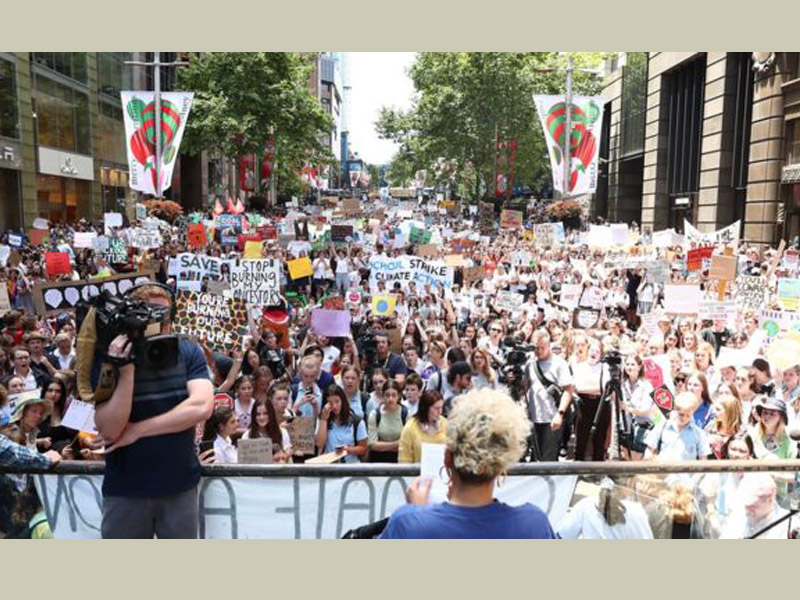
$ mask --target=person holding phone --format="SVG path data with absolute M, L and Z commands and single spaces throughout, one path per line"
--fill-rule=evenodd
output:
M 214 457 L 217 464 L 236 464 L 238 460 L 237 450 L 230 439 L 237 431 L 239 423 L 233 410 L 229 406 L 219 405 L 214 410 L 211 417 L 206 423 L 204 428 L 203 441 L 206 445 L 206 450 L 201 442 L 201 453 L 207 450 L 207 443 L 213 442 Z
M 327 390 L 327 401 L 320 414 L 317 431 L 317 446 L 321 449 L 321 453 L 339 452 L 343 453 L 343 462 L 350 463 L 358 463 L 367 452 L 367 431 L 363 420 L 352 411 L 347 395 L 339 385 L 331 385 Z

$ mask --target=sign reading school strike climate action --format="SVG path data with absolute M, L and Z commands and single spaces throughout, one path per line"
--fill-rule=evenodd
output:
M 280 304 L 281 300 L 279 292 L 280 288 L 280 266 L 278 262 L 272 259 L 248 259 L 242 261 L 231 270 L 231 288 L 235 297 L 244 299 L 249 304 L 253 306 L 274 306 Z
M 148 194 L 157 195 L 157 188 L 162 192 L 171 186 L 172 176 L 180 145 L 193 98 L 193 92 L 173 92 L 161 94 L 161 130 L 160 143 L 161 157 L 156 157 L 155 119 L 156 109 L 154 92 L 142 91 L 121 91 L 130 177 L 129 182 L 132 189 Z M 159 186 L 156 185 L 156 162 L 158 163 Z
M 449 267 L 442 261 L 427 261 L 415 256 L 404 255 L 392 258 L 374 256 L 369 260 L 370 274 L 370 288 L 376 290 L 379 282 L 384 282 L 387 291 L 393 290 L 395 282 L 400 283 L 402 289 L 406 289 L 409 283 L 414 282 L 419 289 L 426 284 L 430 284 L 434 288 L 439 282 L 446 288 L 450 288 L 453 283 L 453 268 Z
M 210 349 L 227 352 L 232 352 L 235 348 L 240 346 L 247 329 L 247 317 L 245 301 L 212 294 L 182 291 L 177 297 L 177 312 L 173 327 L 174 332 L 179 335 L 185 335 L 206 341 Z

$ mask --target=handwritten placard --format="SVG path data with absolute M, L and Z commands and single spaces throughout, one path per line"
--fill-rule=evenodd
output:
M 316 419 L 313 417 L 304 417 L 298 416 L 293 419 L 289 426 L 289 433 L 293 449 L 296 454 L 303 455 L 310 455 L 315 453 L 315 431 Z
M 269 464 L 273 463 L 273 442 L 271 438 L 258 438 L 256 439 L 240 439 L 237 446 L 237 456 L 239 464 Z
M 66 252 L 45 252 L 45 259 L 46 271 L 48 275 L 53 276 L 64 274 L 68 275 L 72 273 L 72 269 L 70 263 L 70 255 Z
M 189 248 L 197 250 L 205 247 L 207 243 L 206 233 L 204 225 L 200 223 L 201 224 L 189 224 L 187 234 Z
M 509 209 L 502 209 L 500 223 L 501 228 L 522 228 L 523 224 L 523 212 Z
M 182 291 L 177 298 L 177 314 L 172 326 L 175 333 L 205 340 L 210 349 L 231 352 L 241 345 L 247 329 L 247 314 L 245 302 L 238 298 L 227 298 L 216 294 Z
M 698 313 L 703 294 L 699 285 L 691 284 L 666 284 L 664 287 L 664 309 L 667 314 L 680 315 L 694 315 Z
M 302 278 L 311 276 L 313 273 L 313 269 L 309 257 L 302 257 L 297 259 L 289 261 L 288 262 L 289 273 L 292 280 L 296 280 Z

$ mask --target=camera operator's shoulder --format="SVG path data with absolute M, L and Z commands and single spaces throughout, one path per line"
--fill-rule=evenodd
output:
M 198 344 L 186 339 L 180 339 L 179 346 L 180 360 L 185 364 L 188 378 L 191 379 L 198 379 L 200 378 L 209 379 L 208 369 L 206 359 L 202 350 Z

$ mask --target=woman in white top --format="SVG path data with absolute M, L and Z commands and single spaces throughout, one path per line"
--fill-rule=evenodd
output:
M 619 499 L 619 491 L 610 479 L 604 479 L 598 497 L 591 496 L 584 498 L 569 510 L 558 530 L 559 537 L 565 539 L 652 539 L 653 536 L 645 510 L 638 502 Z
M 231 440 L 231 436 L 236 433 L 238 426 L 238 421 L 232 409 L 226 405 L 218 405 L 214 410 L 211 417 L 205 424 L 203 438 L 203 442 L 213 442 L 215 464 L 234 464 L 238 462 L 238 458 L 237 451 Z
M 312 264 L 313 272 L 313 284 L 315 293 L 319 296 L 321 289 L 327 285 L 328 274 L 331 270 L 328 257 L 325 253 L 320 253 L 314 260 Z
M 251 415 L 251 424 L 242 437 L 243 440 L 266 438 L 272 439 L 273 444 L 273 461 L 277 463 L 291 462 L 291 446 L 290 437 L 287 431 L 279 425 L 272 402 L 267 398 L 256 400 L 253 404 Z
M 252 377 L 244 375 L 237 380 L 234 386 L 235 393 L 234 408 L 235 415 L 239 423 L 237 433 L 242 434 L 250 426 L 251 420 L 251 411 L 253 403 L 253 399 L 254 387 Z
M 348 254 L 346 254 L 344 250 L 339 250 L 335 268 L 336 287 L 344 296 L 349 286 L 350 263 Z
M 642 359 L 636 355 L 631 355 L 625 358 L 623 366 L 623 378 L 622 387 L 623 401 L 620 405 L 621 409 L 633 417 L 634 429 L 634 438 L 631 450 L 631 460 L 642 460 L 646 448 L 645 439 L 649 430 L 653 428 L 656 408 L 651 395 L 653 391 L 652 383 L 643 378 L 644 370 Z

